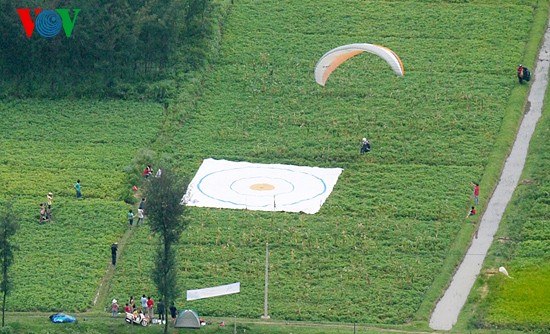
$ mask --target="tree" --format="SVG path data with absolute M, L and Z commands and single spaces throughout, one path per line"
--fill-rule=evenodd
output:
M 180 292 L 177 285 L 177 274 L 176 257 L 174 251 L 174 247 L 178 242 L 182 232 L 188 227 L 188 222 L 184 217 L 185 206 L 180 203 L 183 195 L 186 191 L 187 186 L 187 182 L 179 182 L 177 176 L 168 169 L 164 169 L 161 177 L 151 177 L 147 182 L 145 191 L 145 195 L 147 199 L 145 211 L 149 220 L 152 232 L 159 237 L 154 269 L 152 277 L 163 303 L 167 306 L 177 298 Z M 164 307 L 165 319 L 167 319 L 168 311 L 168 307 Z M 164 333 L 168 332 L 168 321 L 165 322 Z
M 17 249 L 16 245 L 12 244 L 12 238 L 19 228 L 19 224 L 16 222 L 17 218 L 13 212 L 12 203 L 8 202 L 6 205 L 5 211 L 0 215 L 0 263 L 2 271 L 2 279 L 0 283 L 0 290 L 3 294 L 2 311 L 2 327 L 4 327 L 5 319 L 6 300 L 7 296 L 11 291 L 12 282 L 10 280 L 8 274 L 8 270 L 13 262 L 13 251 Z

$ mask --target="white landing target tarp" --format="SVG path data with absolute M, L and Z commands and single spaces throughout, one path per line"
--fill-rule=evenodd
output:
M 188 187 L 188 190 L 181 201 L 188 206 L 273 211 L 302 212 L 312 214 L 317 213 L 332 191 L 342 171 L 342 168 L 323 168 L 276 164 L 260 164 L 245 162 L 234 162 L 225 160 L 205 159 Z

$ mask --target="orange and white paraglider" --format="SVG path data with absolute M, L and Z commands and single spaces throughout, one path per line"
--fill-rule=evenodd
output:
M 384 59 L 390 66 L 396 75 L 400 76 L 404 76 L 404 67 L 399 57 L 391 50 L 385 47 L 373 44 L 360 43 L 341 46 L 331 50 L 321 57 L 317 63 L 315 69 L 315 79 L 318 84 L 324 86 L 328 78 L 336 68 L 347 60 L 361 53 L 366 52 L 374 54 Z

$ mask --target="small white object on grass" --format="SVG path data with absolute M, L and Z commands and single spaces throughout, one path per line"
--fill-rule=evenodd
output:
M 499 266 L 499 272 L 510 278 L 512 278 L 507 271 L 505 267 L 501 266 L 500 268 Z

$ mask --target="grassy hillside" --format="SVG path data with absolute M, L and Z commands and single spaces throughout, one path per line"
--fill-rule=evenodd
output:
M 331 1 L 294 1 L 278 2 L 238 1 L 231 9 L 219 55 L 206 78 L 199 99 L 174 105 L 171 110 L 182 115 L 180 121 L 168 130 L 172 139 L 163 150 L 187 174 L 192 176 L 204 158 L 213 158 L 345 168 L 335 189 L 319 214 L 307 215 L 209 209 L 190 209 L 193 222 L 185 236 L 180 250 L 182 290 L 240 281 L 241 293 L 237 295 L 179 304 L 207 315 L 233 314 L 244 317 L 257 317 L 263 313 L 263 266 L 265 241 L 270 242 L 270 315 L 275 319 L 349 321 L 376 323 L 403 323 L 426 318 L 464 248 L 476 220 L 465 220 L 472 180 L 482 180 L 482 206 L 498 174 L 498 166 L 488 176 L 483 173 L 492 156 L 494 165 L 500 166 L 521 116 L 522 99 L 511 100 L 516 83 L 514 68 L 521 61 L 534 18 L 536 2 L 475 2 L 471 3 L 348 1 L 344 4 Z M 325 88 L 315 85 L 312 72 L 317 59 L 334 46 L 360 41 L 385 45 L 401 56 L 405 67 L 405 78 L 396 78 L 384 62 L 369 54 L 350 59 L 333 73 Z M 138 286 L 130 287 L 128 278 L 137 277 L 151 259 L 143 258 L 139 267 L 125 260 L 113 286 L 113 295 L 124 296 L 152 290 L 150 283 L 139 281 Z M 146 244 L 154 244 L 145 231 L 129 245 L 130 254 L 139 254 Z M 370 138 L 374 149 L 367 157 L 358 156 L 358 142 L 363 135 Z M 521 21 L 515 19 L 517 12 L 528 13 Z M 525 86 L 515 96 L 526 96 Z
M 19 247 L 12 270 L 15 287 L 8 300 L 8 309 L 21 311 L 84 310 L 90 306 L 101 279 L 110 261 L 110 245 L 120 237 L 126 228 L 126 214 L 129 206 L 122 201 L 127 199 L 129 191 L 123 169 L 131 160 L 138 148 L 153 140 L 162 118 L 162 109 L 159 105 L 140 103 L 86 101 L 8 100 L 0 103 L 0 144 L 2 151 L 0 158 L 0 200 L 14 199 L 16 211 L 21 219 L 21 229 L 17 234 L 16 241 Z M 39 204 L 46 202 L 46 194 L 50 191 L 54 193 L 53 212 L 54 217 L 51 223 L 39 225 Z M 84 200 L 76 200 L 73 185 L 77 179 L 81 180 Z
M 420 321 L 422 327 L 473 233 L 475 219 L 463 219 L 470 204 L 471 181 L 481 181 L 481 210 L 488 198 L 521 117 L 527 86 L 518 87 L 514 69 L 520 61 L 531 68 L 542 28 L 549 4 L 543 1 L 358 1 L 264 1 L 236 0 L 221 26 L 223 38 L 210 66 L 188 82 L 166 112 L 157 104 L 86 100 L 74 101 L 0 101 L 0 148 L 0 199 L 16 198 L 16 209 L 24 220 L 17 240 L 21 246 L 13 270 L 16 288 L 8 300 L 9 310 L 26 311 L 83 310 L 89 308 L 110 260 L 109 245 L 120 238 L 126 228 L 128 181 L 124 171 L 142 146 L 158 151 L 157 160 L 176 165 L 182 174 L 192 177 L 204 158 L 345 168 L 335 188 L 320 212 L 314 215 L 194 208 L 189 209 L 191 223 L 178 250 L 181 290 L 241 281 L 241 294 L 190 302 L 178 300 L 178 309 L 191 308 L 208 317 L 235 315 L 244 318 L 258 318 L 263 312 L 265 242 L 270 244 L 270 276 L 269 313 L 273 319 L 398 324 Z M 123 250 L 106 299 L 117 298 L 124 304 L 129 295 L 156 294 L 150 276 L 155 239 L 147 227 L 136 229 Z M 406 77 L 397 78 L 383 61 L 367 53 L 351 59 L 334 72 L 325 87 L 317 86 L 312 75 L 316 61 L 330 48 L 353 42 L 375 43 L 391 48 L 403 59 Z M 38 227 L 38 204 L 53 190 L 55 222 Z M 359 139 L 369 137 L 374 150 L 366 156 L 359 156 Z M 84 201 L 74 199 L 72 185 L 77 178 L 82 179 Z

